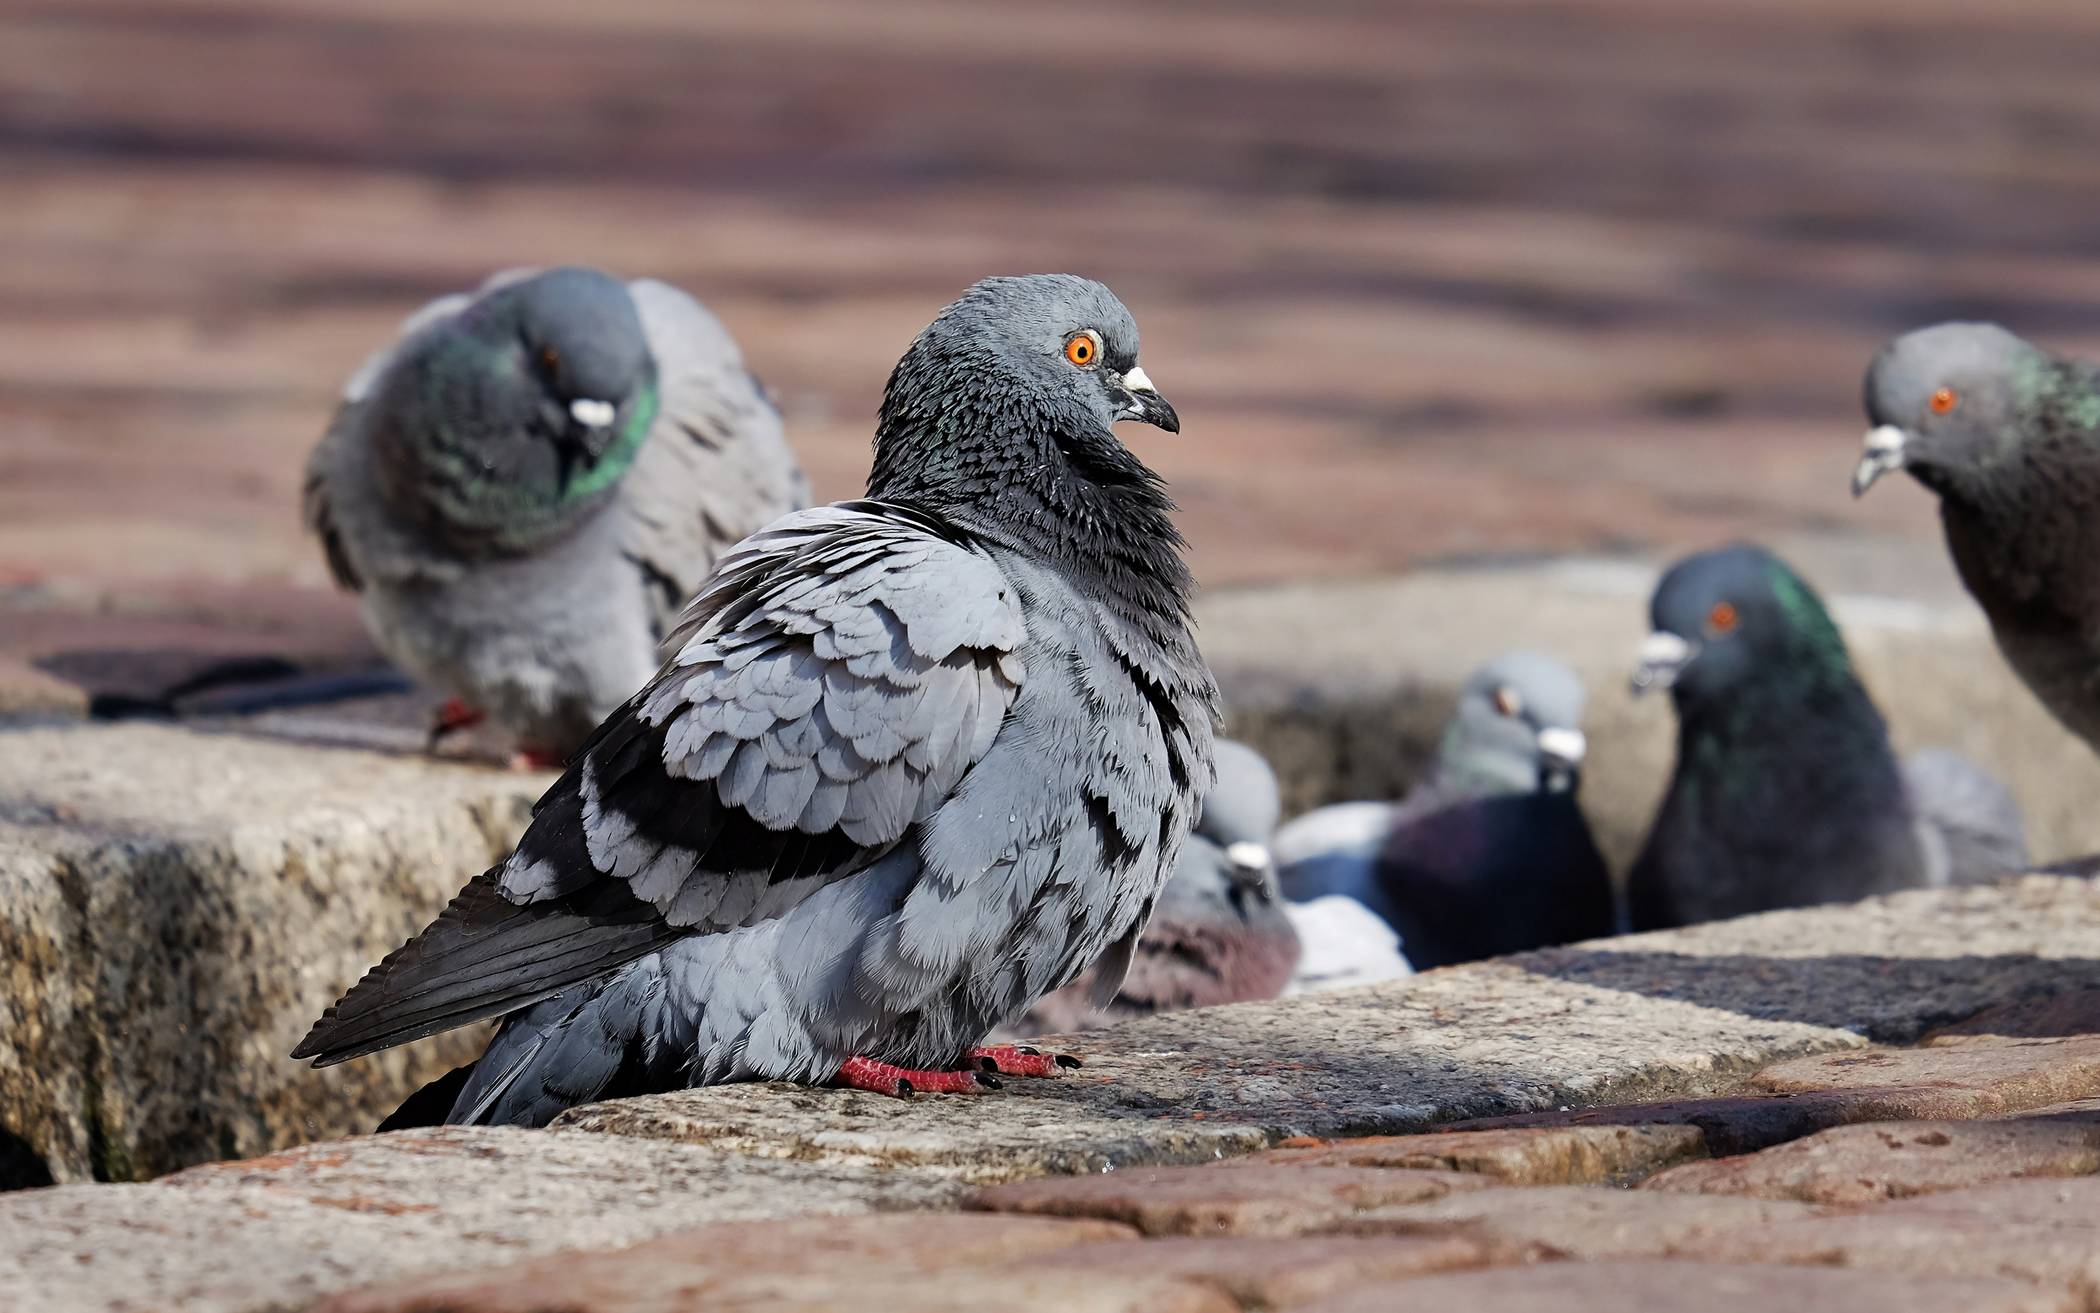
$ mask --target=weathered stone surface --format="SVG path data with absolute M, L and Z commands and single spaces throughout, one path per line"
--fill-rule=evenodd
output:
M 2092 1221 L 2100 1212 L 2100 1179 L 2019 1181 L 1926 1195 L 1861 1209 L 1750 1227 L 1714 1239 L 1708 1256 L 1721 1260 L 1827 1264 L 1889 1272 L 2002 1275 L 2076 1288 L 2090 1298 L 2100 1290 L 2100 1229 Z
M 1995 887 L 1906 894 L 1853 907 L 1801 909 L 1683 931 L 1601 942 L 1442 971 L 1372 988 L 1157 1017 L 1060 1043 L 1085 1055 L 1087 1066 L 1060 1080 L 1011 1080 L 996 1094 L 895 1100 L 830 1090 L 724 1087 L 601 1104 L 569 1113 L 563 1125 L 790 1156 L 941 1165 L 974 1181 L 1206 1159 L 1267 1147 L 1291 1136 L 1337 1137 L 1418 1131 L 1461 1119 L 1728 1090 L 1777 1058 L 1862 1047 L 1864 1036 L 1901 1040 L 1999 1001 L 2100 980 L 2100 958 L 2089 957 L 2100 894 L 2084 879 L 2032 877 Z M 1843 1122 L 1958 1113 L 1940 1105 L 1902 1106 L 1880 1091 L 1773 1103 L 1759 1111 L 1785 1125 L 1753 1141 L 1717 1135 L 1694 1116 L 1599 1117 L 1588 1125 L 1672 1122 L 1702 1125 L 1712 1154 L 1733 1153 Z
M 1697 1127 L 1680 1123 L 1639 1126 L 1569 1126 L 1438 1133 L 1335 1141 L 1300 1147 L 1282 1147 L 1257 1156 L 1254 1160 L 1282 1163 L 1476 1172 L 1512 1184 L 1584 1184 L 1631 1179 L 1706 1153 L 1705 1136 Z
M 537 1313 L 554 1307 L 579 1313 L 641 1313 L 645 1310 L 734 1307 L 983 1309 L 986 1289 L 999 1289 L 1001 1301 L 1024 1307 L 1208 1310 L 1232 1305 L 1155 1269 L 1106 1276 L 1092 1265 L 1059 1261 L 1074 1245 L 1112 1246 L 1131 1232 L 1103 1222 L 998 1216 L 916 1213 L 724 1225 L 677 1232 L 622 1250 L 557 1256 L 495 1269 L 458 1271 L 395 1282 L 329 1299 L 315 1313 Z M 1040 1265 L 1026 1260 L 1048 1254 Z
M 1927 1088 L 1868 1087 L 1846 1090 L 1647 1102 L 1458 1122 L 1453 1129 L 1485 1131 L 1624 1126 L 1685 1125 L 1696 1129 L 1703 1138 L 1707 1155 L 1716 1158 L 1747 1154 L 1835 1127 L 1861 1123 L 1962 1117 L 1974 1114 L 1977 1101 L 1969 1091 Z
M 968 1197 L 963 1206 L 976 1210 L 1104 1219 L 1128 1224 L 1148 1235 L 1292 1235 L 1334 1225 L 1365 1210 L 1480 1189 L 1487 1183 L 1477 1177 L 1452 1173 L 1235 1162 L 1198 1167 L 1136 1168 L 1107 1174 L 1018 1182 L 985 1188 Z
M 937 1206 L 953 1200 L 954 1183 L 930 1173 L 797 1163 L 611 1137 L 487 1128 L 448 1128 L 322 1143 L 258 1159 L 197 1167 L 148 1184 L 70 1186 L 0 1195 L 0 1288 L 20 1313 L 134 1313 L 143 1308 L 225 1313 L 300 1308 L 318 1296 L 421 1273 L 489 1267 L 559 1250 L 612 1248 L 712 1222 Z
M 1642 1182 L 1643 1189 L 1798 1199 L 1813 1203 L 1858 1204 L 2027 1177 L 2068 1177 L 2100 1172 L 2100 1106 L 2074 1106 L 2072 1110 L 1991 1121 L 1928 1121 L 1864 1124 L 1835 1128 L 1755 1154 L 1681 1165 Z
M 1446 1274 L 1362 1289 L 1305 1306 L 1302 1313 L 1406 1313 L 1462 1309 L 1469 1313 L 1534 1313 L 1545 1308 L 1561 1313 L 1770 1313 L 1775 1307 L 1810 1313 L 2078 1313 L 2084 1303 L 2066 1289 L 2044 1289 L 2012 1279 L 1917 1277 L 1822 1268 L 1710 1263 L 1629 1261 L 1586 1264 L 1557 1263 Z
M 1480 1247 L 1457 1237 L 1254 1236 L 1236 1235 L 1228 1239 L 1173 1237 L 1088 1244 L 1026 1260 L 1028 1264 L 1064 1267 L 1104 1274 L 1166 1275 L 1213 1285 L 1251 1308 L 1289 1308 L 1367 1284 L 1379 1284 L 1403 1277 L 1480 1265 L 1485 1259 Z
M 537 788 L 528 776 L 133 723 L 129 725 L 0 729 L 0 1033 L 0 1130 L 23 1140 L 60 1180 L 139 1179 L 185 1165 L 368 1128 L 412 1087 L 469 1054 L 480 1040 L 471 1032 L 317 1073 L 284 1057 L 316 1014 L 378 957 L 399 943 L 513 840 Z
M 1815 1055 L 1777 1063 L 1754 1075 L 1750 1088 L 1775 1094 L 1896 1088 L 1936 1091 L 1958 1109 L 1954 1116 L 1990 1116 L 2018 1112 L 2057 1103 L 2100 1095 L 2100 1036 L 2025 1040 L 1969 1039 L 1964 1042 L 1933 1047 Z
M 1581 1259 L 1703 1257 L 1714 1238 L 1759 1225 L 1814 1216 L 1816 1210 L 1797 1202 L 1719 1196 L 1683 1196 L 1608 1188 L 1548 1186 L 1544 1187 L 1498 1187 L 1356 1212 L 1320 1228 L 1331 1232 L 1462 1238 L 1481 1247 L 1492 1263 L 1519 1263 L 1561 1258 Z

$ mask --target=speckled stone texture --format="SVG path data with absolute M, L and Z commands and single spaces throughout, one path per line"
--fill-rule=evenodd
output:
M 236 735 L 137 725 L 0 729 L 0 1035 L 0 1127 L 60 1181 L 141 1179 L 190 1164 L 368 1129 L 414 1085 L 471 1056 L 482 1040 L 472 1031 L 320 1073 L 284 1056 L 316 1015 L 373 962 L 415 931 L 465 882 L 508 849 L 538 788 L 536 777 L 361 752 L 301 747 Z

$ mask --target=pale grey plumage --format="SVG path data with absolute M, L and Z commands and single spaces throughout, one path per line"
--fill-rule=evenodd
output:
M 1021 1037 L 1090 1028 L 1141 1015 L 1277 997 L 1291 981 L 1301 952 L 1297 933 L 1278 892 L 1268 845 L 1281 810 L 1277 780 L 1264 758 L 1244 744 L 1222 739 L 1215 744 L 1216 781 L 1142 936 L 1120 990 L 1105 992 L 1088 974 L 1038 1001 L 1010 1030 Z
M 2002 780 L 1958 752 L 1943 748 L 1926 748 L 1911 755 L 1902 762 L 1902 773 L 1926 860 L 1926 884 L 1931 887 L 1975 882 L 2026 871 L 2028 863 L 2023 816 L 2016 800 Z
M 892 376 L 869 499 L 795 513 L 732 550 L 667 642 L 669 663 L 579 751 L 510 860 L 468 888 L 439 922 L 376 968 L 317 1025 L 297 1054 L 335 1062 L 483 1016 L 510 1014 L 487 1052 L 435 1114 L 456 1121 L 541 1124 L 571 1103 L 622 1093 L 749 1078 L 825 1081 L 852 1055 L 912 1068 L 951 1067 L 984 1035 L 1093 963 L 1111 994 L 1210 782 L 1215 691 L 1186 626 L 1185 574 L 1155 481 L 1108 432 L 1126 410 L 1174 424 L 1135 366 L 1135 327 L 1105 287 L 1064 278 L 988 281 L 942 314 Z M 945 385 L 982 405 L 931 407 L 954 432 L 922 434 L 914 390 Z M 1099 371 L 1061 362 L 1062 333 L 1085 327 L 1102 335 Z M 1046 332 L 1051 365 L 1015 359 Z
M 346 384 L 341 407 L 309 462 L 305 509 L 340 584 L 358 592 L 367 626 L 381 650 L 406 671 L 483 712 L 536 752 L 562 757 L 645 680 L 656 665 L 656 642 L 727 546 L 807 500 L 807 484 L 782 435 L 779 419 L 719 321 L 685 293 L 653 279 L 628 283 L 626 324 L 652 368 L 646 435 L 608 488 L 549 514 L 547 524 L 500 541 L 453 531 L 443 516 L 405 503 L 400 482 L 436 477 L 401 469 L 402 430 L 441 421 L 447 408 L 433 404 L 430 415 L 406 404 L 396 376 L 453 347 L 497 296 L 529 296 L 545 278 L 604 279 L 585 270 L 509 270 L 492 278 L 473 294 L 441 297 L 410 316 L 396 340 L 369 358 Z M 518 360 L 525 347 L 499 332 L 486 351 L 458 370 L 478 373 L 476 388 L 455 383 L 452 395 L 485 400 L 536 389 Z M 601 329 L 581 324 L 570 332 L 593 337 Z M 557 305 L 549 332 L 563 332 Z

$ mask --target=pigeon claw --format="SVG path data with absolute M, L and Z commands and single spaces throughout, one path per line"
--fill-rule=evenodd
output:
M 1083 1064 L 1079 1058 L 1066 1054 L 1047 1054 L 1030 1045 L 993 1045 L 974 1048 L 969 1056 L 982 1071 L 1022 1077 L 1049 1077 L 1061 1074 L 1063 1070 L 1079 1068 Z
M 449 698 L 434 713 L 428 736 L 428 747 L 433 749 L 444 739 L 454 733 L 474 727 L 485 719 L 485 713 L 464 703 L 460 698 Z
M 909 1097 L 916 1093 L 973 1093 L 985 1089 L 1000 1089 L 999 1083 L 976 1070 L 944 1071 L 906 1068 L 864 1057 L 852 1057 L 841 1065 L 836 1076 L 837 1083 L 842 1086 L 895 1097 Z

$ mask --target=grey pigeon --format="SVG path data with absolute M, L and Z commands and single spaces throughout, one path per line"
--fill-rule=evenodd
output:
M 1137 325 L 1105 286 L 1073 276 L 984 280 L 939 314 L 890 375 L 866 499 L 794 513 L 732 549 L 669 639 L 670 661 L 590 739 L 542 800 L 514 855 L 469 885 L 431 927 L 377 966 L 319 1021 L 294 1054 L 330 1064 L 490 1016 L 505 1020 L 481 1059 L 420 1100 L 422 1113 L 456 1123 L 542 1125 L 567 1107 L 603 1097 L 749 1079 L 832 1081 L 893 1093 L 976 1089 L 980 1062 L 1025 1075 L 1055 1070 L 1041 1055 L 975 1051 L 986 1034 L 1095 963 L 1099 999 L 1112 997 L 1211 782 L 1216 690 L 1189 631 L 1189 577 L 1161 481 L 1115 439 L 1114 422 L 1133 418 L 1175 431 L 1179 420 L 1137 363 Z
M 338 583 L 357 594 L 372 638 L 398 666 L 455 699 L 439 728 L 490 717 L 531 757 L 557 764 L 652 674 L 657 644 L 728 546 L 807 501 L 807 484 L 782 436 L 779 418 L 718 320 L 683 292 L 655 280 L 624 284 L 592 269 L 500 273 L 472 295 L 447 296 L 426 306 L 347 383 L 341 407 L 308 464 L 305 511 Z
M 1235 741 L 1221 740 L 1215 745 L 1216 783 L 1186 843 L 1152 918 L 1141 937 L 1122 987 L 1106 1004 L 1098 1004 L 1093 971 L 1039 1001 L 1010 1029 L 1019 1036 L 1072 1031 L 1154 1013 L 1278 997 L 1292 981 L 1300 952 L 1299 940 L 1279 894 L 1268 846 L 1281 808 L 1274 772 L 1256 751 Z
M 1757 546 L 1735 546 L 1687 557 L 1663 576 L 1651 604 L 1654 631 L 1644 644 L 1635 689 L 1669 688 L 1679 721 L 1677 765 L 1646 844 L 1628 878 L 1628 899 L 1634 929 L 1665 928 L 1779 908 L 1849 900 L 1901 889 L 1991 878 L 2026 866 L 2018 815 L 2002 785 L 1951 752 L 1924 755 L 1907 770 L 1898 765 L 1882 718 L 1855 674 L 1839 631 L 1814 590 L 1783 562 Z
M 1294 902 L 1347 894 L 1377 913 L 1397 932 L 1406 962 L 1419 970 L 1609 934 L 1614 927 L 1611 882 L 1576 796 L 1586 743 L 1580 727 L 1586 696 L 1580 678 L 1560 661 L 1537 653 L 1518 651 L 1499 656 L 1478 670 L 1463 687 L 1428 776 L 1398 804 L 1345 803 L 1298 818 L 1279 832 L 1275 845 L 1284 894 Z
M 1865 376 L 1865 405 L 1872 427 L 1851 486 L 1861 496 L 1885 473 L 1901 467 L 1938 496 L 1946 541 L 1961 578 L 1984 610 L 2006 660 L 2048 709 L 2070 730 L 2100 749 L 2100 368 L 2046 352 L 1991 323 L 1946 323 L 1905 334 L 1881 348 Z

